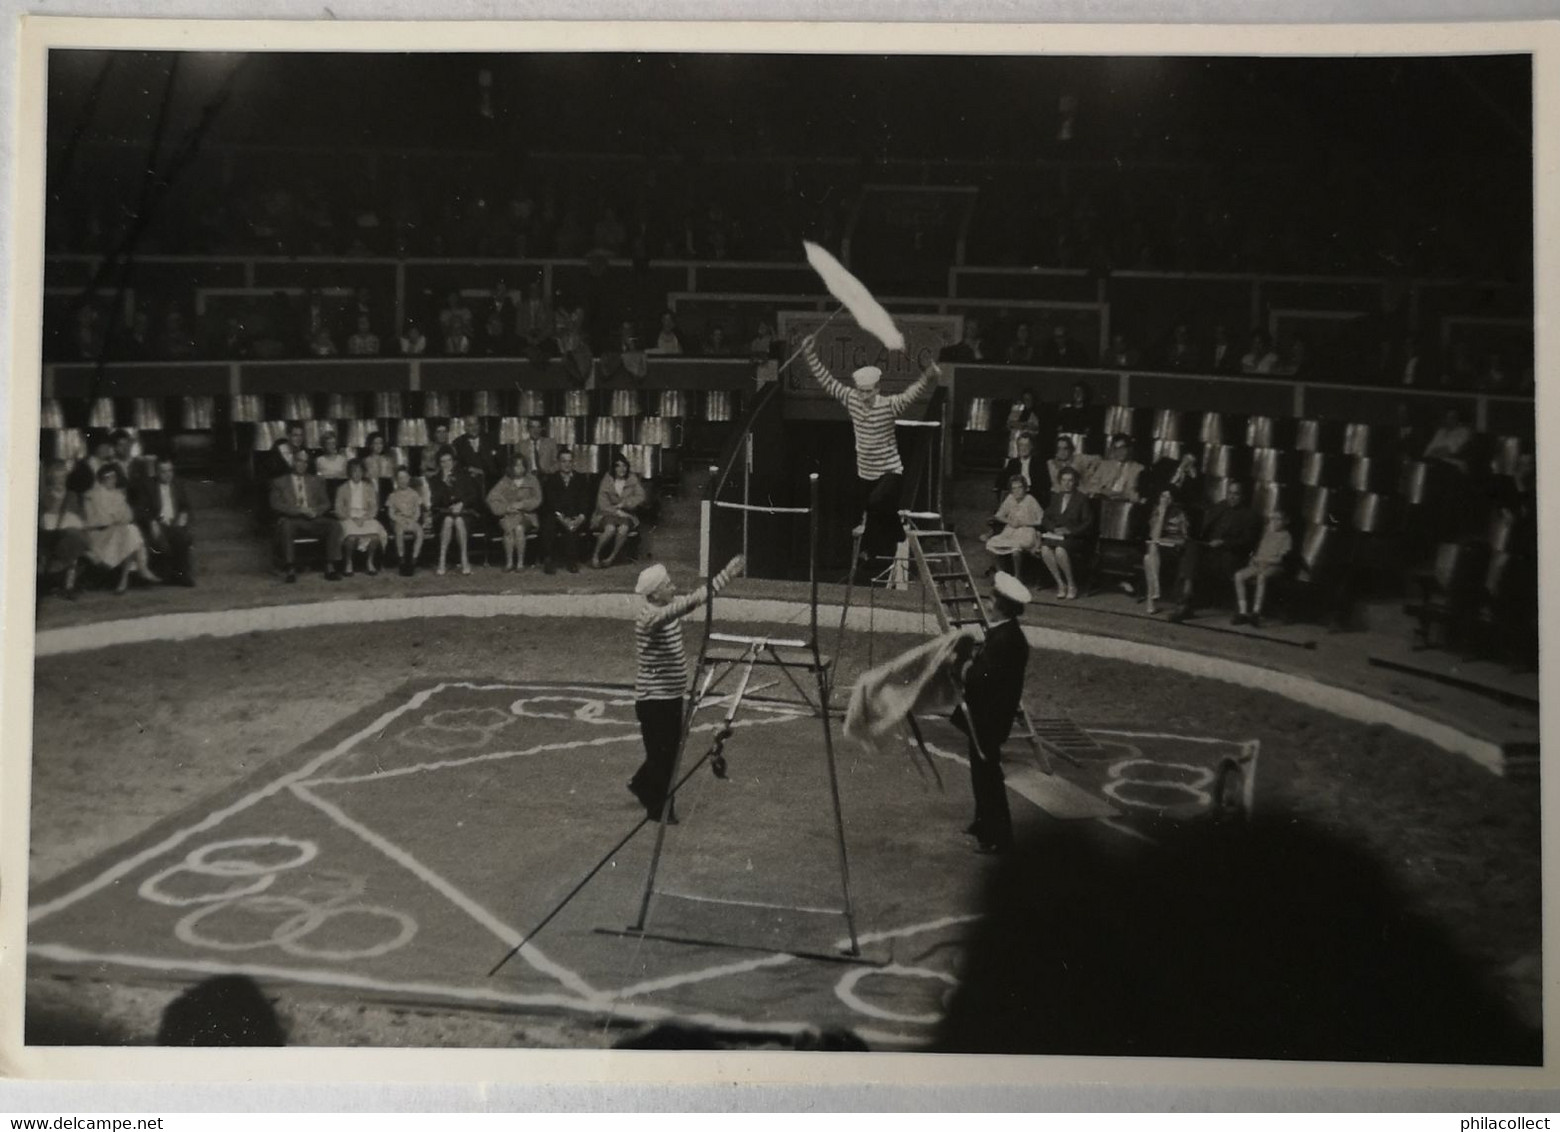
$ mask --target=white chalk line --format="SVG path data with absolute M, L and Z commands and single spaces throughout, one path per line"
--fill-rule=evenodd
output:
M 695 983 L 711 981 L 715 979 L 742 974 L 757 970 L 785 965 L 796 961 L 796 956 L 786 953 L 778 952 L 771 955 L 681 974 L 641 982 L 611 993 L 613 999 L 624 1000 Z
M 350 832 L 417 877 L 510 947 L 519 946 L 523 938 L 520 932 L 499 919 L 475 900 L 405 850 L 349 816 L 338 807 L 318 797 L 303 784 L 293 783 L 290 790 L 296 797 L 319 810 L 341 827 Z M 520 948 L 520 956 L 536 970 L 555 979 L 586 999 L 596 999 L 601 995 L 577 973 L 548 958 L 533 945 L 527 944 Z
M 1090 734 L 1129 738 L 1144 738 L 1159 739 L 1209 745 L 1223 745 L 1240 746 L 1242 741 L 1206 737 L 1153 732 L 1088 727 L 1084 729 Z
M 858 944 L 865 945 L 913 936 L 981 920 L 984 915 L 977 913 L 952 915 L 925 922 L 894 929 L 889 929 L 858 935 Z M 841 950 L 849 948 L 851 942 L 847 936 L 837 941 L 835 946 Z
M 112 884 L 148 862 L 176 848 L 194 835 L 211 830 L 229 818 L 299 782 L 310 778 L 326 765 L 350 751 L 360 741 L 381 731 L 398 717 L 423 705 L 445 686 L 441 684 L 417 692 L 405 703 L 386 712 L 369 724 L 302 766 L 247 794 L 228 806 L 212 812 L 206 818 L 171 835 L 162 841 L 116 863 L 92 880 L 57 898 L 29 909 L 28 922 L 32 924 Z

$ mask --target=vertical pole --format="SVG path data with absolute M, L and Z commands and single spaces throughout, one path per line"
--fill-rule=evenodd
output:
M 815 663 L 819 663 L 818 646 L 818 574 L 817 563 L 819 475 L 815 472 L 809 475 L 809 543 L 808 554 L 810 593 L 810 630 L 809 637 Z
M 752 435 L 749 431 L 744 437 L 744 456 L 743 501 L 744 505 L 751 505 L 751 477 L 753 466 Z M 745 510 L 742 513 L 742 553 L 745 557 L 749 552 L 749 512 Z

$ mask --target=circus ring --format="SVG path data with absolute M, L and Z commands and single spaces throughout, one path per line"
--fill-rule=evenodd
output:
M 629 695 L 628 598 L 603 594 L 454 595 L 168 615 L 49 631 L 37 636 L 33 792 L 34 876 L 29 929 L 29 1023 L 45 1041 L 52 1023 L 88 1009 L 128 1040 L 144 1040 L 173 991 L 211 972 L 244 970 L 279 992 L 299 1044 L 608 1046 L 649 1025 L 672 1022 L 752 1043 L 847 1031 L 872 1049 L 925 1049 L 957 988 L 992 866 L 959 835 L 970 806 L 959 735 L 940 721 L 925 728 L 945 787 L 928 786 L 903 754 L 842 750 L 842 789 L 865 965 L 798 959 L 839 946 L 838 891 L 819 792 L 817 721 L 778 704 L 758 702 L 730 745 L 731 779 L 696 776 L 669 847 L 655 927 L 711 946 L 632 940 L 604 933 L 632 919 L 649 847 L 634 841 L 535 944 L 491 980 L 484 973 L 634 820 L 624 783 L 641 753 Z M 1019 831 L 1052 823 L 1090 824 L 1105 841 L 1152 841 L 1158 824 L 1211 803 L 1209 756 L 1255 742 L 1262 752 L 1253 806 L 1319 825 L 1389 866 L 1420 912 L 1441 924 L 1513 1005 L 1536 1012 L 1539 939 L 1538 814 L 1530 790 L 1487 773 L 1488 741 L 1365 695 L 1280 671 L 1112 638 L 1032 626 L 1031 699 L 1064 708 L 1105 752 L 1058 793 L 1017 769 L 1011 782 Z M 759 628 L 795 621 L 795 602 L 738 596 L 721 601 L 722 618 Z M 879 608 L 873 625 L 878 656 L 924 633 L 922 616 Z M 816 911 L 779 915 L 772 903 Z

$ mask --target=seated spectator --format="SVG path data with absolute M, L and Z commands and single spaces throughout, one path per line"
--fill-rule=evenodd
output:
M 633 472 L 627 459 L 620 454 L 613 458 L 610 472 L 602 478 L 598 489 L 595 509 L 590 528 L 599 534 L 592 555 L 591 566 L 598 569 L 613 566 L 630 534 L 640 525 L 639 512 L 646 504 L 648 497 L 639 477 Z M 610 542 L 611 549 L 604 561 L 602 555 Z
M 352 356 L 377 356 L 380 352 L 380 337 L 372 331 L 369 314 L 359 313 L 356 319 L 356 327 L 354 333 L 347 340 L 347 353 Z
M 1281 512 L 1275 511 L 1268 518 L 1265 530 L 1248 563 L 1234 572 L 1233 579 L 1238 609 L 1231 623 L 1259 626 L 1268 580 L 1279 575 L 1293 549 L 1293 539 L 1287 528 L 1287 517 Z M 1254 591 L 1249 608 L 1246 587 L 1247 582 L 1254 582 Z
M 955 363 L 967 363 L 989 361 L 982 336 L 982 328 L 979 321 L 975 316 L 967 314 L 962 317 L 961 337 L 958 342 L 943 349 L 939 355 L 939 360 Z
M 1026 486 L 1041 482 L 1040 474 L 1040 461 L 1033 454 L 1034 439 L 1029 433 L 1022 433 L 1017 436 L 1015 443 L 1016 454 L 1007 460 L 997 478 L 996 489 L 999 499 L 1007 494 L 1014 476 L 1023 476 Z
M 1074 444 L 1069 435 L 1064 434 L 1057 437 L 1055 455 L 1047 462 L 1048 488 L 1046 502 L 1060 490 L 1060 478 L 1063 471 L 1070 469 L 1078 476 L 1080 483 L 1085 474 L 1092 468 L 1093 464 L 1088 458 L 1077 452 Z
M 428 339 L 415 320 L 408 320 L 402 334 L 398 340 L 399 351 L 402 356 L 415 357 L 426 355 L 428 346 Z
M 1175 371 L 1186 371 L 1199 369 L 1199 365 L 1196 353 L 1187 324 L 1181 323 L 1175 326 L 1170 343 L 1164 356 L 1163 363 L 1165 369 Z
M 1278 368 L 1279 358 L 1266 331 L 1259 329 L 1253 332 L 1248 350 L 1242 357 L 1240 363 L 1240 371 L 1249 375 L 1259 375 L 1273 374 Z
M 185 483 L 176 477 L 173 459 L 164 456 L 158 460 L 155 478 L 143 477 L 132 484 L 129 499 L 150 554 L 167 561 L 161 575 L 169 582 L 194 587 L 192 512 Z
M 468 544 L 471 525 L 480 518 L 482 495 L 478 479 L 457 468 L 453 449 L 441 448 L 437 457 L 438 471 L 429 482 L 431 510 L 439 536 L 439 553 L 437 574 L 445 575 L 450 541 L 457 541 L 460 556 L 462 574 L 471 574 Z
M 516 342 L 512 339 L 509 329 L 510 324 L 507 309 L 500 310 L 496 306 L 487 313 L 481 328 L 480 345 L 480 354 L 491 357 L 509 357 L 516 353 Z
M 1227 374 L 1239 372 L 1241 368 L 1241 360 L 1237 349 L 1230 341 L 1226 327 L 1222 324 L 1215 326 L 1212 343 L 1209 349 L 1205 371 L 1215 374 Z
M 1462 473 L 1466 473 L 1468 469 L 1465 451 L 1472 438 L 1472 431 L 1468 426 L 1462 409 L 1455 407 L 1448 407 L 1443 416 L 1441 424 L 1426 446 L 1422 458 L 1427 461 L 1438 461 Z
M 393 456 L 388 453 L 385 438 L 381 431 L 370 432 L 366 439 L 366 444 L 360 456 L 363 463 L 365 477 L 375 483 L 383 495 L 387 495 L 392 486 L 397 465 Z
M 474 324 L 473 313 L 458 289 L 448 292 L 445 305 L 438 314 L 438 324 L 441 337 L 446 341 L 456 334 L 469 334 Z
M 387 497 L 387 510 L 402 577 L 409 577 L 415 573 L 415 565 L 421 553 L 424 539 L 424 517 L 425 505 L 422 491 L 412 485 L 410 469 L 403 465 L 395 469 L 394 488 Z M 405 540 L 409 537 L 414 541 L 410 553 L 406 551 Z
M 322 479 L 309 473 L 309 457 L 306 451 L 294 449 L 291 472 L 272 481 L 269 504 L 271 513 L 276 517 L 277 536 L 286 567 L 285 582 L 295 583 L 297 579 L 295 541 L 300 538 L 324 539 L 326 548 L 325 576 L 328 581 L 340 581 L 337 565 L 341 556 L 341 524 L 330 515 L 332 504 Z
M 1035 395 L 1032 390 L 1024 390 L 1010 409 L 1006 425 L 1009 435 L 1008 455 L 1016 454 L 1019 437 L 1033 437 L 1039 434 L 1040 426 Z
M 115 445 L 109 433 L 100 433 L 93 437 L 90 443 L 88 455 L 79 460 L 70 472 L 67 483 L 68 489 L 79 496 L 83 495 L 96 485 L 98 473 L 103 467 L 114 467 Z
M 311 356 L 321 358 L 338 356 L 338 351 L 333 338 L 328 327 L 322 325 L 314 333 L 310 341 L 308 351 Z
M 678 355 L 686 352 L 684 339 L 677 326 L 674 312 L 667 310 L 662 313 L 655 342 L 646 352 L 661 355 Z
M 387 540 L 386 531 L 377 518 L 379 511 L 379 495 L 377 485 L 373 480 L 366 478 L 364 461 L 352 458 L 347 465 L 347 479 L 334 492 L 334 514 L 341 526 L 344 549 L 344 575 L 352 576 L 354 568 L 354 551 L 363 550 L 366 558 L 366 571 L 370 576 L 379 574 L 378 560 Z
M 45 466 L 40 487 L 38 518 L 38 548 L 41 573 L 46 581 L 57 575 L 62 576 L 62 594 L 73 601 L 77 596 L 76 578 L 80 561 L 88 552 L 81 496 L 67 487 L 68 467 L 64 460 L 52 460 Z
M 552 309 L 542 294 L 540 284 L 534 282 L 528 285 L 525 300 L 515 310 L 517 336 L 529 351 L 545 350 L 547 344 L 553 339 L 555 331 L 555 319 Z
M 145 540 L 135 523 L 134 516 L 115 470 L 111 465 L 98 469 L 96 484 L 82 498 L 83 522 L 87 545 L 86 557 L 97 564 L 120 573 L 114 593 L 121 595 L 126 592 L 132 569 L 142 581 L 156 584 L 161 581 L 149 570 Z
M 1094 523 L 1093 508 L 1088 500 L 1079 489 L 1079 475 L 1074 469 L 1064 468 L 1060 473 L 1058 487 L 1043 515 L 1040 530 L 1040 555 L 1055 584 L 1059 599 L 1069 600 L 1077 597 L 1072 559 L 1083 552 Z
M 1189 454 L 1177 461 L 1161 460 L 1148 474 L 1150 495 L 1157 500 L 1149 524 L 1149 533 L 1144 560 L 1147 613 L 1156 615 L 1161 595 L 1163 560 L 1166 554 L 1177 561 L 1192 529 L 1197 493 L 1198 473 L 1196 457 Z M 1167 475 L 1161 468 L 1168 463 L 1173 469 Z
M 526 434 L 516 449 L 517 453 L 525 458 L 527 464 L 539 478 L 550 475 L 558 470 L 558 460 L 559 446 L 556 440 L 542 434 L 542 421 L 537 418 L 528 418 L 525 423 Z
M 589 479 L 574 470 L 572 451 L 562 447 L 557 453 L 558 471 L 543 480 L 544 499 L 541 518 L 541 540 L 545 573 L 555 573 L 557 558 L 561 555 L 570 572 L 578 572 L 579 537 L 592 513 Z
M 525 545 L 528 533 L 538 529 L 538 513 L 543 497 L 540 480 L 531 470 L 523 457 L 517 456 L 510 463 L 509 474 L 499 480 L 487 495 L 487 507 L 498 519 L 505 553 L 504 568 L 507 572 L 517 572 L 524 564 Z
M 1039 360 L 1041 365 L 1063 368 L 1090 368 L 1092 363 L 1082 346 L 1073 340 L 1064 324 L 1058 323 L 1053 326 L 1050 338 L 1040 347 Z
M 1290 341 L 1288 351 L 1275 371 L 1289 377 L 1302 378 L 1310 376 L 1308 355 L 1305 340 L 1297 336 Z
M 1079 452 L 1085 451 L 1087 446 L 1101 430 L 1103 413 L 1092 404 L 1092 390 L 1082 382 L 1075 382 L 1072 388 L 1070 401 L 1058 409 L 1058 433 L 1072 437 Z
M 1112 438 L 1109 457 L 1096 463 L 1084 480 L 1083 491 L 1088 496 L 1110 500 L 1135 502 L 1139 500 L 1138 487 L 1144 466 L 1132 459 L 1132 439 L 1124 434 L 1118 434 Z
M 464 417 L 462 422 L 463 432 L 452 444 L 457 465 L 477 478 L 484 493 L 501 476 L 502 466 L 501 459 L 496 443 L 481 434 L 479 417 L 473 413 Z
M 144 465 L 134 455 L 135 439 L 128 431 L 122 429 L 114 431 L 111 435 L 113 450 L 109 465 L 116 470 L 118 478 L 118 486 L 127 492 L 136 482 L 145 477 Z
M 314 473 L 324 480 L 327 493 L 333 498 L 337 487 L 348 478 L 348 454 L 341 450 L 337 434 L 331 430 L 324 430 L 320 435 L 322 450 L 315 456 Z
M 1013 365 L 1032 365 L 1036 363 L 1038 352 L 1031 336 L 1031 328 L 1029 322 L 1019 322 L 1015 328 L 1013 339 L 1006 351 L 1006 363 Z
M 1187 541 L 1179 565 L 1177 582 L 1179 603 L 1168 619 L 1178 623 L 1194 615 L 1198 584 L 1206 578 L 1216 578 L 1221 585 L 1229 585 L 1236 570 L 1246 564 L 1259 539 L 1263 524 L 1260 516 L 1247 505 L 1245 485 L 1237 480 L 1229 483 L 1225 500 L 1211 506 L 1206 513 L 1197 536 Z
M 710 327 L 707 337 L 703 345 L 703 354 L 710 357 L 724 357 L 733 356 L 733 348 L 726 338 L 725 327 L 721 324 L 717 323 Z
M 473 349 L 472 337 L 463 324 L 457 323 L 453 329 L 445 333 L 442 342 L 442 351 L 445 356 L 467 356 L 471 354 Z
M 1133 369 L 1139 365 L 1139 353 L 1129 343 L 1125 335 L 1119 332 L 1112 335 L 1110 347 L 1102 364 L 1103 368 L 1118 369 Z
M 984 542 L 986 550 L 997 560 L 997 569 L 1007 566 L 1001 559 L 1012 558 L 1012 568 L 1008 571 L 1018 577 L 1022 575 L 1019 565 L 1023 553 L 1032 551 L 1038 538 L 1038 530 L 1044 519 L 1044 512 L 1029 490 L 1028 481 L 1021 475 L 1016 474 L 1010 477 L 1008 494 L 1003 498 L 992 520 L 992 525 L 1001 528 Z
M 767 321 L 761 321 L 754 336 L 749 342 L 749 354 L 754 358 L 760 360 L 768 359 L 773 355 L 776 342 L 771 326 Z

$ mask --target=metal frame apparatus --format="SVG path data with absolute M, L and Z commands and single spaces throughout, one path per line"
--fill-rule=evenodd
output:
M 809 504 L 805 507 L 773 507 L 718 500 L 725 476 L 712 484 L 710 507 L 750 514 L 809 516 L 809 620 L 806 638 L 784 638 L 741 635 L 715 631 L 714 594 L 705 604 L 705 627 L 694 678 L 695 692 L 686 711 L 670 789 L 665 799 L 636 920 L 624 934 L 670 942 L 741 948 L 740 944 L 657 935 L 646 930 L 650 911 L 656 897 L 761 907 L 801 913 L 841 915 L 846 923 L 851 946 L 842 954 L 792 952 L 802 957 L 838 961 L 858 959 L 861 954 L 850 883 L 848 854 L 840 796 L 830 708 L 832 658 L 820 653 L 818 623 L 818 514 L 819 475 L 809 476 Z M 746 697 L 752 693 L 755 668 L 776 667 L 822 726 L 842 902 L 839 908 L 826 908 L 715 899 L 656 888 L 656 883 L 676 794 L 707 761 L 718 778 L 726 777 L 725 743 L 733 735 L 733 725 Z M 729 695 L 725 717 L 710 747 L 686 768 L 687 742 L 695 714 L 734 673 L 740 673 L 735 692 Z M 806 673 L 816 684 L 812 694 L 797 674 Z

